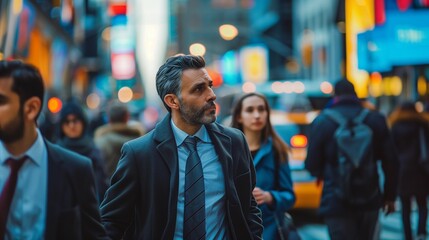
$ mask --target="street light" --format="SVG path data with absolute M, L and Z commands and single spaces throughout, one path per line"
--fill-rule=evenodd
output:
M 238 34 L 238 30 L 234 25 L 228 24 L 224 24 L 219 27 L 219 32 L 221 37 L 225 40 L 230 41 L 228 40 L 233 40 Z

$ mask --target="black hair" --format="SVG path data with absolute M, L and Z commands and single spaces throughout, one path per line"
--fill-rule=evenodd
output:
M 16 93 L 19 97 L 20 101 L 21 108 L 25 102 L 32 97 L 38 97 L 41 102 L 41 106 L 43 106 L 44 94 L 45 90 L 43 80 L 39 71 L 35 66 L 16 60 L 2 60 L 0 63 L 0 79 L 5 78 L 11 78 L 13 83 L 12 84 L 11 90 Z M 38 112 L 36 119 L 39 115 L 42 108 Z

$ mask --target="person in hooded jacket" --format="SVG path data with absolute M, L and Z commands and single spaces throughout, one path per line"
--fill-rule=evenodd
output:
M 72 151 L 87 157 L 91 159 L 95 178 L 97 194 L 99 202 L 103 200 L 105 192 L 108 186 L 108 180 L 105 172 L 102 158 L 99 150 L 94 143 L 93 139 L 86 133 L 88 124 L 86 116 L 83 109 L 80 104 L 74 101 L 68 101 L 63 107 L 60 113 L 59 130 L 59 135 L 57 144 Z
M 406 101 L 401 104 L 393 111 L 388 120 L 390 125 L 395 146 L 397 150 L 399 161 L 399 178 L 398 193 L 402 207 L 402 217 L 405 240 L 409 240 L 413 239 L 412 235 L 410 217 L 413 198 L 417 204 L 418 210 L 418 216 L 417 239 L 426 239 L 426 228 L 428 212 L 427 203 L 427 199 L 429 191 L 429 178 L 422 169 L 419 163 L 421 141 L 419 135 L 421 130 L 426 140 L 426 148 L 429 141 L 429 123 L 421 113 L 417 112 L 414 103 L 410 101 Z
M 104 159 L 109 179 L 114 172 L 121 155 L 121 149 L 124 143 L 131 140 L 139 137 L 144 134 L 144 129 L 139 125 L 129 123 L 130 113 L 126 105 L 115 101 L 110 104 L 108 108 L 108 123 L 97 128 L 94 135 L 94 140 L 97 146 L 100 150 Z
M 262 217 L 264 228 L 263 239 L 282 239 L 278 231 L 278 225 L 284 220 L 283 216 L 285 212 L 293 207 L 296 199 L 294 194 L 290 168 L 288 162 L 288 148 L 286 144 L 277 134 L 271 124 L 270 119 L 270 108 L 267 100 L 265 96 L 258 93 L 250 93 L 242 96 L 237 100 L 232 111 L 232 121 L 231 126 L 240 130 L 244 133 L 252 155 L 256 173 L 256 185 L 253 194 L 262 213 Z

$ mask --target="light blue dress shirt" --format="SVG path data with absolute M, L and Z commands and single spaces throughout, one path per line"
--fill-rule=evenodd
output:
M 227 239 L 227 230 L 225 204 L 225 195 L 224 174 L 216 152 L 211 140 L 205 127 L 203 125 L 198 132 L 194 135 L 200 139 L 197 144 L 197 151 L 202 163 L 204 177 L 205 193 L 206 229 L 206 239 Z M 181 130 L 171 121 L 171 124 L 178 149 L 178 158 L 179 174 L 178 197 L 176 223 L 175 234 L 174 239 L 183 239 L 184 196 L 185 172 L 187 158 L 189 154 L 185 146 L 182 144 L 188 134 Z
M 6 239 L 11 239 L 35 240 L 44 239 L 44 234 L 46 221 L 47 199 L 47 157 L 47 149 L 40 131 L 38 131 L 36 140 L 30 148 L 23 154 L 29 157 L 18 172 L 18 180 L 14 196 L 9 213 L 6 229 Z M 22 156 L 13 156 L 9 153 L 1 141 L 0 148 L 0 192 L 2 191 L 10 173 L 10 169 L 6 162 L 8 158 L 18 159 Z

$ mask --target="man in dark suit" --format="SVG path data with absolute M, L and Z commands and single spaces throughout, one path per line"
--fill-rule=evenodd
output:
M 243 134 L 238 130 L 221 126 L 215 122 L 215 95 L 212 89 L 212 81 L 205 68 L 205 60 L 198 56 L 182 55 L 169 58 L 160 68 L 156 77 L 157 91 L 169 113 L 152 131 L 140 138 L 125 143 L 122 149 L 122 154 L 101 207 L 102 221 L 109 235 L 113 239 L 261 239 L 263 229 L 260 211 L 252 194 L 255 183 L 255 173 L 249 150 Z M 196 139 L 192 147 L 188 146 L 189 139 Z M 193 168 L 188 167 L 194 160 L 196 163 Z M 194 179 L 195 175 L 199 175 L 198 181 Z M 198 188 L 198 194 L 193 191 Z M 191 196 L 197 196 L 191 200 Z
M 43 81 L 39 72 L 35 67 L 18 61 L 0 61 L 0 225 L 0 239 L 44 239 L 48 240 L 65 239 L 107 239 L 106 233 L 101 223 L 99 211 L 95 193 L 94 180 L 90 160 L 45 141 L 37 127 L 36 120 L 42 108 L 44 92 Z

